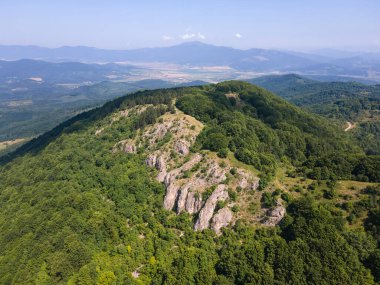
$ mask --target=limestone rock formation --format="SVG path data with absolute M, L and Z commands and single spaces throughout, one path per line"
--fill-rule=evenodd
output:
M 99 128 L 101 129 L 97 129 L 95 132 L 95 134 L 96 136 L 101 134 L 104 130 L 104 128 Z
M 182 155 L 187 155 L 189 152 L 189 143 L 187 141 L 183 140 L 178 140 L 180 141 L 176 141 L 174 145 L 174 148 L 176 152 Z
M 199 193 L 189 192 L 187 196 L 187 198 L 185 208 L 186 212 L 190 213 L 191 214 L 197 213 L 201 209 L 202 203 L 202 197 Z
M 259 184 L 259 179 L 255 177 L 253 177 L 245 171 L 241 169 L 240 169 L 237 171 L 239 179 L 237 186 L 241 188 L 242 189 L 255 190 L 258 188 Z
M 146 151 L 148 155 L 145 162 L 147 166 L 157 169 L 158 173 L 155 179 L 165 185 L 166 191 L 163 207 L 168 210 L 174 210 L 178 214 L 185 212 L 199 215 L 195 225 L 195 230 L 203 230 L 210 227 L 220 234 L 220 229 L 230 224 L 234 217 L 229 205 L 215 213 L 215 209 L 218 201 L 224 201 L 228 198 L 227 183 L 227 176 L 232 168 L 228 160 L 223 161 L 207 153 L 190 153 L 190 149 L 202 129 L 203 125 L 192 117 L 179 113 L 175 114 L 165 114 L 158 123 L 148 127 L 134 140 L 127 139 L 115 145 L 114 150 L 121 150 L 127 153 L 135 153 L 137 142 L 139 147 L 146 144 Z M 256 189 L 258 185 L 258 179 L 245 169 L 238 168 L 235 176 L 231 178 L 233 184 L 247 190 Z M 202 194 L 205 190 L 217 186 L 206 202 L 202 198 Z M 141 107 L 132 112 L 138 112 L 144 109 Z M 128 111 L 118 116 L 128 115 Z M 167 138 L 162 142 L 163 137 Z
M 228 193 L 226 190 L 226 185 L 220 183 L 210 196 L 205 203 L 199 214 L 198 220 L 196 222 L 195 226 L 195 230 L 203 230 L 209 228 L 210 221 L 214 213 L 214 211 L 218 201 L 225 201 L 228 197 Z
M 176 201 L 178 194 L 179 186 L 178 186 L 173 183 L 168 186 L 167 185 L 166 194 L 164 200 L 164 208 L 168 210 L 172 210 Z
M 228 226 L 231 222 L 233 217 L 233 213 L 232 212 L 229 208 L 225 207 L 221 209 L 213 216 L 211 223 L 211 229 L 212 229 L 218 234 L 220 234 L 220 231 L 222 227 L 224 227 Z
M 133 144 L 125 144 L 123 150 L 126 153 L 136 153 L 136 146 Z
M 119 150 L 120 150 L 126 153 L 135 153 L 137 152 L 137 148 L 134 141 L 129 139 L 127 139 L 122 141 L 121 141 L 117 143 L 114 147 L 114 151 Z
M 267 213 L 267 217 L 264 222 L 263 224 L 267 226 L 275 226 L 280 223 L 280 222 L 283 218 L 285 216 L 286 210 L 281 204 L 279 204 L 273 208 L 268 210 Z
M 151 167 L 155 167 L 157 159 L 157 156 L 154 154 L 150 154 L 147 158 L 145 162 L 146 162 L 147 166 Z

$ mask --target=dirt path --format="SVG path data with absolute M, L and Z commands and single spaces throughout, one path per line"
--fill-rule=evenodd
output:
M 347 129 L 346 127 L 344 131 L 346 132 L 354 128 L 355 126 L 356 125 L 352 123 L 347 121 L 347 126 L 348 124 Z

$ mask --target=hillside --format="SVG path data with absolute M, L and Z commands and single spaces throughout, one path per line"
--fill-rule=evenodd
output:
M 249 80 L 250 82 L 266 88 L 300 107 L 328 118 L 333 122 L 341 126 L 345 130 L 350 123 L 355 127 L 349 131 L 369 154 L 380 154 L 380 148 L 379 144 L 380 136 L 380 85 L 366 85 L 354 82 L 323 82 L 311 80 L 295 74 L 290 74 L 279 76 L 266 76 Z
M 24 77 L 21 77 L 16 80 L 14 76 L 15 82 L 0 84 L 0 142 L 4 142 L 16 139 L 29 139 L 47 131 L 62 122 L 74 116 L 80 112 L 100 105 L 114 98 L 139 90 L 166 88 L 183 85 L 161 80 L 140 80 L 133 82 L 118 82 L 104 81 L 87 85 L 77 85 L 70 87 L 52 83 L 44 82 L 35 82 Z M 192 81 L 185 84 L 189 86 L 205 84 L 204 82 L 196 81 Z M 73 80 L 78 79 L 74 74 L 77 72 L 73 70 L 69 77 Z M 36 70 L 26 76 L 37 75 Z M 55 75 L 51 74 L 53 81 L 58 78 Z M 0 157 L 3 152 L 0 148 Z
M 362 148 L 344 132 L 321 117 L 308 113 L 259 87 L 237 80 L 213 85 L 142 91 L 111 101 L 103 106 L 78 115 L 28 143 L 3 159 L 0 170 L 0 284 L 188 284 L 374 284 L 380 280 L 377 264 L 380 260 L 378 231 L 379 203 L 374 197 L 380 190 L 375 182 L 379 182 L 379 157 L 365 155 Z

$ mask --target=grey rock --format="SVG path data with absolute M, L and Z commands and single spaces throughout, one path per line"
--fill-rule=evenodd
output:
M 214 213 L 215 208 L 218 201 L 223 201 L 227 199 L 228 198 L 228 194 L 226 190 L 225 191 L 226 187 L 227 186 L 222 184 L 217 186 L 217 187 L 205 203 L 199 214 L 198 220 L 196 222 L 195 226 L 195 230 L 203 230 L 207 228 L 209 228 L 210 221 Z
M 259 186 L 259 182 L 260 180 L 261 179 L 257 178 L 251 183 L 251 189 L 253 190 L 257 190 Z
M 177 203 L 177 214 L 178 214 L 185 210 L 186 206 L 187 199 L 188 195 L 189 187 L 187 184 L 186 186 L 180 189 L 180 191 Z
M 150 154 L 147 158 L 145 162 L 146 162 L 146 164 L 150 167 L 155 167 L 157 159 L 157 156 L 154 154 Z
M 172 210 L 176 201 L 178 194 L 179 190 L 179 186 L 178 186 L 173 183 L 167 187 L 167 189 L 166 194 L 164 198 L 164 208 L 168 210 Z
M 174 147 L 175 151 L 180 154 L 183 155 L 187 155 L 189 152 L 189 142 L 188 142 L 184 140 L 179 140 L 175 142 Z
M 157 180 L 160 182 L 162 182 L 164 181 L 167 174 L 166 166 L 166 162 L 163 156 L 159 156 L 156 160 L 155 165 L 156 168 L 159 172 L 157 176 Z
M 210 166 L 206 173 L 209 179 L 209 183 L 210 183 L 213 185 L 220 183 L 226 179 L 226 170 L 221 168 L 217 163 L 216 161 L 213 161 Z
M 166 126 L 162 124 L 158 125 L 158 126 L 155 132 L 155 133 L 158 138 L 162 138 L 166 134 L 168 130 L 167 126 Z
M 187 198 L 185 208 L 186 212 L 190 213 L 191 214 L 197 213 L 201 208 L 202 204 L 202 198 L 200 194 L 196 195 L 195 194 L 194 192 L 189 192 L 187 196 Z
M 126 153 L 136 153 L 137 150 L 135 145 L 133 144 L 124 144 L 123 151 Z
M 263 224 L 267 226 L 275 226 L 280 223 L 280 222 L 283 218 L 285 216 L 286 210 L 282 205 L 277 205 L 277 206 L 267 211 L 267 217 L 264 222 Z
M 228 226 L 231 222 L 233 217 L 233 213 L 232 212 L 229 208 L 225 207 L 221 209 L 213 216 L 211 223 L 211 229 L 212 229 L 218 234 L 220 234 L 220 231 L 222 227 L 224 227 Z

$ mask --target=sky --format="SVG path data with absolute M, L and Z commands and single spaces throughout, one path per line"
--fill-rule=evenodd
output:
M 197 40 L 207 43 L 245 49 L 254 48 L 288 49 L 305 51 L 323 48 L 369 51 L 380 51 L 380 0 L 214 0 L 106 0 L 66 0 L 62 1 L 44 0 L 0 0 L 0 45 L 36 45 L 48 47 L 71 46 L 89 46 L 108 49 L 128 49 L 145 47 L 170 46 L 184 42 Z

